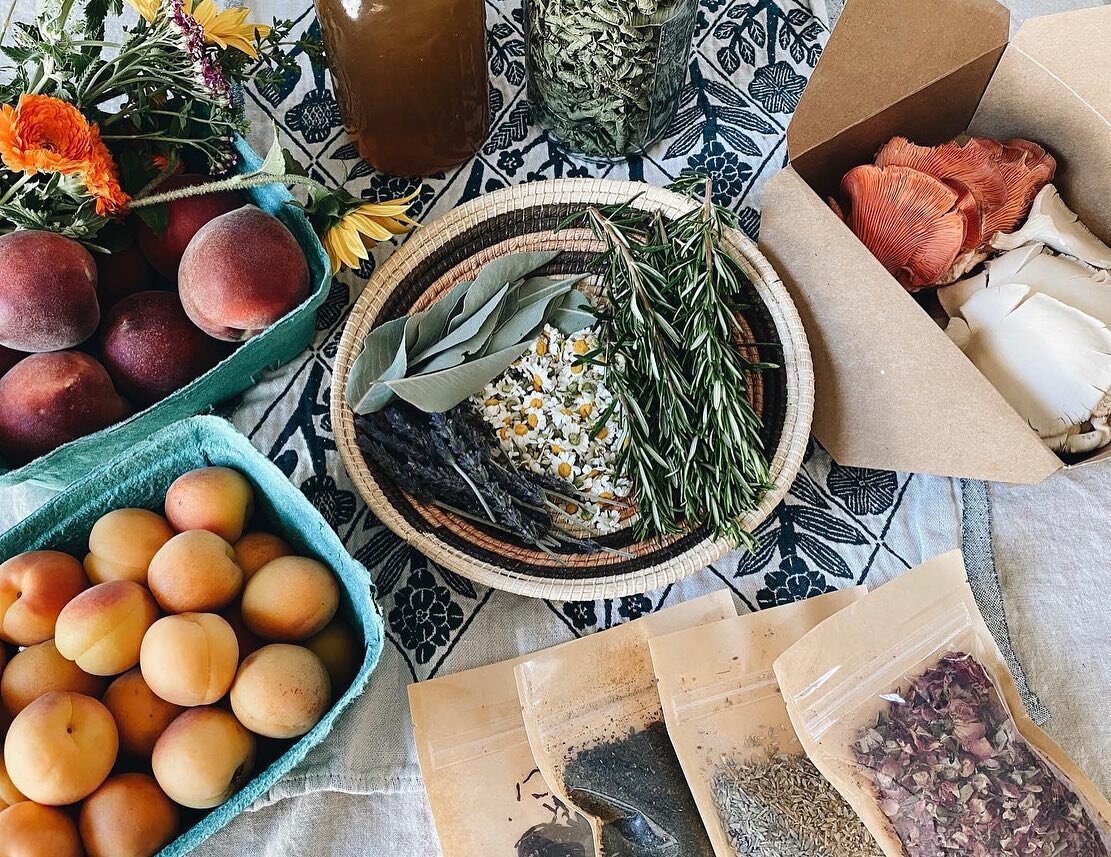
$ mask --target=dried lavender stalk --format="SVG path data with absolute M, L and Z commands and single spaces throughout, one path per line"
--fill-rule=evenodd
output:
M 877 800 L 909 857 L 956 857 L 1108 857 L 1108 844 L 1072 787 L 1022 737 L 983 666 L 968 653 L 950 652 L 914 681 L 878 720 L 874 728 L 864 729 L 854 746 L 858 762 L 870 771 Z
M 713 776 L 712 791 L 732 848 L 741 857 L 882 857 L 882 851 L 850 806 L 804 755 L 777 754 L 766 760 L 742 764 L 734 759 L 725 759 Z

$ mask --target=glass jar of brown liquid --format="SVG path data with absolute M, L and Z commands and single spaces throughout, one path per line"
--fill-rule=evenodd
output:
M 484 0 L 315 0 L 327 53 L 347 131 L 356 139 L 360 156 L 380 171 L 403 177 L 426 176 L 452 168 L 476 153 L 488 132 L 488 83 Z

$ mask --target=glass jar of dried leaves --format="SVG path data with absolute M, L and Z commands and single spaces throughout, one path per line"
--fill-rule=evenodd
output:
M 616 158 L 643 150 L 662 136 L 674 113 L 687 68 L 698 0 L 524 0 L 529 96 L 535 119 L 572 151 L 599 158 Z

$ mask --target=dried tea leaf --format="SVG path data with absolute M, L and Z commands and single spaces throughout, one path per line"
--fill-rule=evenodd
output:
M 408 318 L 404 317 L 384 323 L 367 336 L 362 350 L 352 365 L 346 389 L 347 400 L 356 413 L 369 413 L 384 406 L 393 395 L 387 388 L 381 388 L 380 381 L 397 379 L 404 375 L 406 364 L 405 334 Z
M 495 350 L 490 347 L 491 339 L 499 324 L 499 320 L 504 314 L 504 300 L 501 300 L 491 314 L 487 316 L 476 333 L 464 342 L 440 352 L 419 367 L 419 373 L 424 374 L 437 371 L 457 365 L 469 357 L 478 357 Z M 462 331 L 462 326 L 455 333 Z M 506 344 L 514 344 L 521 340 Z
M 497 311 L 508 292 L 509 286 L 505 283 L 486 302 L 453 329 L 449 326 L 449 333 L 412 359 L 411 366 L 418 370 L 422 364 L 434 356 L 457 346 L 463 346 L 463 353 L 470 353 L 481 348 L 485 340 L 476 343 L 472 342 L 481 332 L 484 324 Z M 467 294 L 468 298 L 472 292 L 474 285 Z
M 411 353 L 421 353 L 446 334 L 450 320 L 461 307 L 463 298 L 473 281 L 463 280 L 457 284 L 424 312 L 418 327 L 417 343 L 409 348 Z
M 518 253 L 496 259 L 484 266 L 475 279 L 465 296 L 461 315 L 455 318 L 449 328 L 449 332 L 459 325 L 467 318 L 485 304 L 504 287 L 524 278 L 533 271 L 550 262 L 563 251 L 557 250 Z
M 449 410 L 481 390 L 489 380 L 502 373 L 531 346 L 531 342 L 524 342 L 469 362 L 436 372 L 390 381 L 388 385 L 399 397 L 423 411 L 437 413 Z

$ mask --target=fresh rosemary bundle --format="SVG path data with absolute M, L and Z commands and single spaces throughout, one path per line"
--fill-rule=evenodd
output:
M 741 293 L 747 279 L 735 260 L 719 247 L 723 230 L 736 226 L 733 213 L 712 203 L 709 179 L 690 175 L 671 187 L 692 195 L 704 186 L 704 202 L 699 208 L 673 220 L 635 210 L 630 204 L 586 211 L 585 221 L 606 247 L 599 263 L 607 285 L 608 303 L 599 315 L 598 329 L 603 346 L 583 358 L 607 363 L 607 383 L 624 409 L 629 441 L 617 460 L 618 472 L 632 479 L 639 511 L 637 537 L 678 533 L 688 524 L 704 524 L 712 535 L 750 544 L 742 519 L 756 508 L 772 481 L 761 438 L 762 420 L 748 399 L 752 374 L 775 366 L 748 360 L 739 348 L 746 336 L 738 320 Z M 608 412 L 597 423 L 604 426 Z

